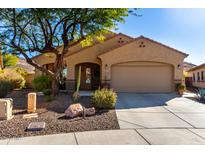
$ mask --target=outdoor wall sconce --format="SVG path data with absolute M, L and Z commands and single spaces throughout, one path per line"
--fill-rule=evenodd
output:
M 107 74 L 108 70 L 108 66 L 109 65 L 105 64 L 105 71 Z
M 177 66 L 179 70 L 181 67 L 181 65 L 179 64 Z

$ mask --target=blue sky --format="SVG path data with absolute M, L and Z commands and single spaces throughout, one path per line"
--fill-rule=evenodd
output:
M 121 32 L 131 36 L 136 37 L 143 35 L 170 46 L 184 52 L 189 54 L 188 58 L 184 60 L 198 65 L 204 63 L 205 63 L 205 9 L 140 9 L 136 12 L 142 17 L 130 16 L 125 19 L 125 23 L 117 25 L 119 29 L 117 32 Z

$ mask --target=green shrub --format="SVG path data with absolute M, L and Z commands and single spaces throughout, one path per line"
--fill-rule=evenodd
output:
M 16 88 L 21 89 L 25 87 L 25 82 L 26 82 L 24 78 L 14 70 L 12 69 L 4 69 L 2 73 L 0 73 L 0 81 L 3 81 L 8 82 L 13 85 L 13 88 Z
M 51 89 L 45 89 L 44 88 L 43 93 L 45 96 L 50 96 L 52 92 Z
M 50 77 L 48 76 L 46 76 L 42 75 L 44 76 L 39 76 L 34 79 L 33 82 L 34 88 L 38 91 L 43 91 L 45 89 L 51 89 L 51 83 L 52 81 Z
M 4 81 L 0 81 L 0 98 L 2 98 L 6 97 L 7 93 L 12 90 L 13 87 L 11 83 Z
M 178 84 L 177 87 L 178 90 L 185 90 L 186 88 L 187 87 L 183 84 Z
M 3 54 L 3 63 L 5 67 L 15 66 L 19 60 L 17 56 L 10 54 Z
M 27 75 L 28 75 L 28 73 L 25 69 L 20 67 L 16 67 L 15 70 L 17 73 L 24 77 Z
M 114 108 L 117 100 L 117 94 L 112 90 L 110 89 L 106 89 L 104 88 L 100 90 L 97 90 L 93 93 L 92 94 L 91 98 L 92 104 L 95 105 L 93 106 L 97 108 L 110 109 Z

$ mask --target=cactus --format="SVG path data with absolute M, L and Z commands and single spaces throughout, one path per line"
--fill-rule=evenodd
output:
M 76 92 L 79 92 L 80 85 L 81 79 L 81 66 L 79 66 L 79 69 L 77 83 Z
M 73 94 L 73 102 L 75 103 L 79 101 L 80 96 L 79 91 L 81 79 L 81 66 L 79 66 L 79 70 L 77 79 L 77 83 L 76 90 Z

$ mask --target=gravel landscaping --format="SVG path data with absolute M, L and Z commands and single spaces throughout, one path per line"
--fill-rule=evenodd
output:
M 43 96 L 38 96 L 37 101 L 37 108 L 38 118 L 24 119 L 22 118 L 25 113 L 26 115 L 27 99 L 27 95 L 30 90 L 22 90 L 20 91 L 14 91 L 7 96 L 14 99 L 14 107 L 13 111 L 14 117 L 12 120 L 6 121 L 7 120 L 0 121 L 0 139 L 29 136 L 41 135 L 52 134 L 72 132 L 85 131 L 96 130 L 119 129 L 119 125 L 118 124 L 115 110 L 97 110 L 95 116 L 91 116 L 84 119 L 82 117 L 78 117 L 73 119 L 69 119 L 64 116 L 64 112 L 71 103 L 70 95 L 61 93 L 56 99 L 51 102 L 46 102 Z M 45 122 L 46 126 L 44 130 L 40 131 L 33 132 L 29 132 L 25 131 L 28 126 L 30 122 Z M 89 97 L 82 97 L 81 100 L 83 106 L 87 107 L 91 107 L 90 101 Z

